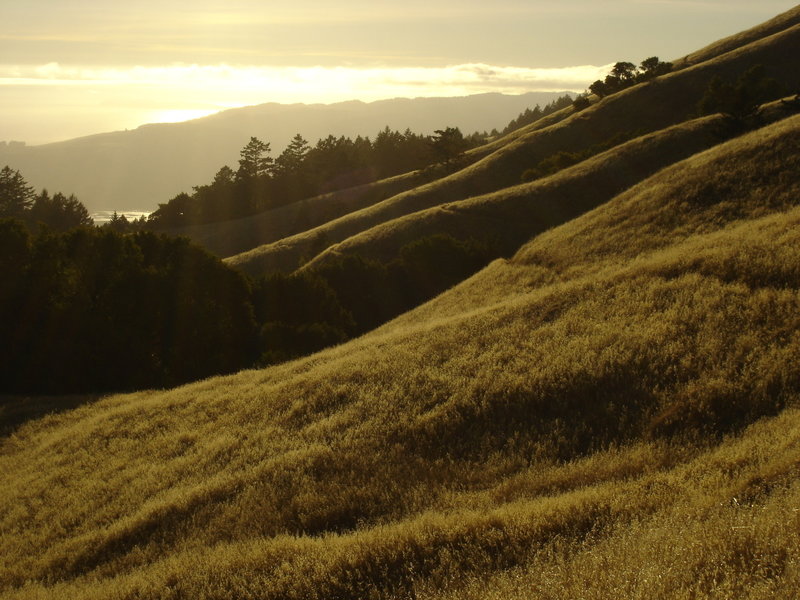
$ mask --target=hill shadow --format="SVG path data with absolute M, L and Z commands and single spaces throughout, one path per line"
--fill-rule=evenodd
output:
M 8 437 L 29 421 L 37 419 L 50 414 L 55 414 L 74 409 L 101 399 L 106 394 L 73 394 L 75 395 L 43 396 L 0 395 L 0 439 Z

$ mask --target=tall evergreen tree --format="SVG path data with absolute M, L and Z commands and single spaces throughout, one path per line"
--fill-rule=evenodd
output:
M 255 137 L 251 137 L 249 141 L 240 152 L 239 168 L 236 174 L 237 179 L 250 179 L 265 175 L 269 175 L 273 167 L 273 159 L 268 155 L 270 151 L 270 144 L 263 142 Z
M 275 161 L 275 169 L 277 173 L 282 175 L 297 173 L 301 168 L 304 160 L 310 149 L 307 141 L 298 133 L 292 139 L 287 147 Z
M 50 197 L 47 190 L 43 190 L 35 199 L 29 211 L 28 218 L 33 224 L 43 224 L 57 231 L 66 231 L 76 227 L 93 225 L 93 221 L 86 208 L 73 194 L 68 197 L 59 192 Z
M 26 210 L 32 205 L 35 195 L 33 187 L 29 186 L 18 170 L 12 170 L 9 166 L 5 166 L 0 172 L 0 217 L 11 217 L 22 218 Z
M 448 162 L 454 159 L 467 149 L 469 145 L 458 127 L 448 127 L 443 130 L 435 130 L 435 134 L 431 141 L 432 147 L 436 155 L 441 162 Z

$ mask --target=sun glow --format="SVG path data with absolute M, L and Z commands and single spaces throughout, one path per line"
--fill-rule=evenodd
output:
M 168 109 L 155 112 L 152 117 L 151 122 L 156 123 L 170 123 L 187 121 L 207 116 L 218 112 L 218 110 L 210 109 Z
M 102 68 L 49 63 L 43 65 L 27 67 L 0 65 L 0 86 L 76 86 L 95 89 L 126 88 L 150 92 L 182 92 L 188 94 L 200 92 L 206 101 L 224 105 L 230 102 L 251 103 L 257 98 L 261 101 L 290 102 L 294 101 L 333 102 L 357 98 L 365 101 L 402 95 L 456 95 L 487 92 L 520 93 L 531 91 L 582 91 L 588 83 L 607 72 L 608 66 L 581 65 L 556 68 L 532 68 L 472 63 L 435 67 L 286 67 L 176 64 L 156 67 Z
M 581 92 L 593 81 L 604 76 L 610 67 L 587 65 L 558 68 L 533 68 L 475 63 L 456 64 L 436 67 L 395 67 L 381 66 L 359 67 L 297 67 L 176 64 L 158 66 L 108 67 L 51 63 L 37 65 L 0 65 L 0 92 L 4 95 L 5 109 L 17 117 L 3 132 L 5 139 L 22 139 L 30 143 L 43 143 L 102 131 L 136 127 L 145 123 L 182 121 L 202 117 L 225 109 L 265 103 L 331 103 L 358 99 L 366 102 L 403 97 L 464 96 L 489 92 L 517 94 L 533 91 Z

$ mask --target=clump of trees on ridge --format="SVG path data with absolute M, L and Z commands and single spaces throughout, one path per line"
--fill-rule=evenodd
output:
M 129 223 L 124 216 L 115 216 L 108 225 L 120 231 L 173 228 L 193 224 L 209 223 L 247 216 L 309 197 L 436 165 L 449 165 L 464 152 L 485 142 L 486 134 L 463 135 L 457 127 L 436 130 L 432 136 L 414 134 L 408 129 L 404 134 L 385 127 L 374 139 L 358 137 L 354 140 L 348 138 L 329 136 L 312 147 L 300 134 L 296 135 L 284 151 L 276 158 L 270 157 L 270 144 L 253 136 L 242 149 L 237 170 L 223 165 L 209 184 L 194 187 L 191 194 L 183 192 L 163 204 L 145 220 Z M 493 131 L 492 135 L 504 135 L 568 106 L 574 101 L 569 95 L 565 95 L 542 107 L 527 109 L 505 127 L 502 132 Z
M 572 96 L 565 95 L 556 99 L 542 107 L 537 104 L 534 108 L 528 108 L 520 114 L 514 119 L 500 132 L 493 131 L 493 135 L 505 135 L 535 122 L 544 117 L 570 106 L 573 102 Z
M 359 136 L 355 139 L 329 136 L 312 146 L 298 133 L 276 159 L 270 156 L 270 144 L 254 137 L 242 148 L 237 171 L 223 165 L 210 184 L 194 187 L 192 194 L 182 193 L 162 205 L 148 219 L 148 226 L 164 228 L 219 221 L 247 216 L 309 197 L 374 181 L 440 163 L 447 164 L 465 151 L 484 142 L 485 135 L 464 136 L 458 128 L 450 127 L 436 131 L 433 136 L 415 134 L 408 130 L 403 134 L 387 127 L 376 135 L 374 140 Z
M 623 61 L 615 63 L 610 73 L 602 80 L 597 80 L 589 86 L 589 91 L 601 98 L 612 94 L 632 86 L 655 78 L 668 73 L 672 70 L 672 63 L 662 61 L 656 56 L 643 60 L 638 68 L 634 63 Z

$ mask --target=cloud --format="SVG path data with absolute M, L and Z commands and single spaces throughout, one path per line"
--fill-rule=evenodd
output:
M 181 120 L 236 107 L 266 103 L 331 103 L 349 100 L 371 101 L 403 97 L 463 96 L 488 92 L 519 94 L 531 91 L 581 91 L 610 70 L 610 66 L 579 66 L 535 69 L 478 63 L 467 63 L 441 67 L 364 68 L 348 67 L 238 67 L 225 64 L 215 65 L 177 64 L 155 67 L 111 68 L 61 64 L 51 62 L 38 65 L 0 65 L 0 90 L 7 115 L 13 115 L 1 133 L 7 139 L 22 139 L 33 145 L 104 131 L 132 128 L 148 122 Z
M 166 91 L 175 96 L 202 93 L 208 101 L 223 106 L 241 105 L 271 101 L 280 102 L 333 102 L 342 100 L 359 99 L 367 101 L 400 96 L 426 96 L 463 95 L 487 92 L 520 93 L 531 91 L 582 91 L 590 83 L 608 72 L 609 66 L 586 65 L 557 68 L 525 68 L 472 63 L 440 67 L 357 68 L 353 67 L 239 67 L 227 65 L 174 65 L 154 67 L 104 68 L 60 65 L 56 62 L 35 66 L 0 65 L 0 86 L 70 86 L 136 88 L 141 92 L 150 89 L 162 96 Z

